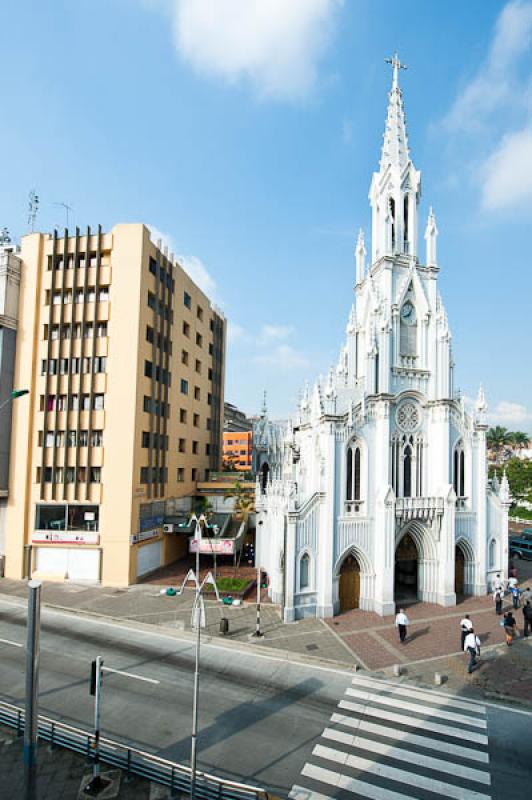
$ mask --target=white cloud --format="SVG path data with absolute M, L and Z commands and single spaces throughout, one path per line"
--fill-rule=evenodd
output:
M 202 291 L 206 294 L 209 299 L 216 301 L 217 295 L 217 286 L 216 282 L 203 263 L 199 258 L 193 255 L 177 255 L 176 258 L 178 262 Z
M 266 353 L 257 356 L 253 359 L 257 363 L 266 366 L 272 366 L 281 371 L 287 371 L 306 368 L 310 367 L 310 361 L 305 355 L 289 345 L 283 344 L 273 348 Z
M 500 401 L 494 409 L 488 415 L 489 422 L 492 424 L 499 424 L 507 427 L 528 426 L 528 430 L 532 424 L 532 411 L 522 404 L 506 401 Z
M 344 0 L 173 0 L 174 38 L 178 54 L 198 72 L 221 77 L 229 82 L 236 82 L 242 79 L 250 81 L 262 96 L 284 99 L 305 97 L 316 83 L 318 63 L 330 42 L 336 10 Z
M 529 119 L 531 100 L 529 86 L 530 76 L 523 77 L 520 70 L 522 56 L 530 52 L 532 45 L 532 2 L 528 0 L 513 0 L 504 7 L 497 20 L 492 41 L 487 54 L 476 75 L 457 98 L 444 121 L 445 128 L 454 134 L 475 135 L 475 153 L 472 153 L 471 163 L 475 163 L 474 173 L 479 185 L 483 207 L 489 211 L 517 207 L 532 196 L 532 126 Z M 486 156 L 479 155 L 487 142 L 492 149 Z
M 528 50 L 532 41 L 532 3 L 519 1 L 507 3 L 499 16 L 496 24 L 494 36 L 487 55 L 477 74 L 467 85 L 455 101 L 445 120 L 446 126 L 453 131 L 477 131 L 482 128 L 485 118 L 494 112 L 500 112 L 504 104 L 521 104 L 524 100 L 524 93 L 516 87 L 515 67 L 520 56 Z
M 259 340 L 261 344 L 267 344 L 273 340 L 282 340 L 287 338 L 293 334 L 294 330 L 293 326 L 280 325 L 264 324 L 261 329 Z
M 196 284 L 206 295 L 213 302 L 220 302 L 216 282 L 203 263 L 197 256 L 191 255 L 176 255 L 176 246 L 173 237 L 152 225 L 147 225 L 152 240 L 156 245 L 160 241 L 163 248 L 168 247 L 169 254 L 173 253 L 176 260 Z
M 519 203 L 532 197 L 532 129 L 528 128 L 505 136 L 497 149 L 489 157 L 486 161 L 483 168 L 482 203 L 488 210 L 495 210 Z

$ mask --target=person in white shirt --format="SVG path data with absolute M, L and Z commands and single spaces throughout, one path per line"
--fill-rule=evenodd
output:
M 511 592 L 513 588 L 517 586 L 518 582 L 516 577 L 510 577 L 508 580 L 508 591 Z
M 500 590 L 504 592 L 504 588 L 503 583 L 499 574 L 498 573 L 494 581 L 493 586 L 494 591 Z
M 463 652 L 465 639 L 467 635 L 473 628 L 473 624 L 470 619 L 470 615 L 466 614 L 460 623 L 461 635 L 461 649 Z
M 463 648 L 464 652 L 469 652 L 470 658 L 468 666 L 468 673 L 471 674 L 477 665 L 476 655 L 480 655 L 480 640 L 475 634 L 472 627 L 466 636 Z
M 398 614 L 396 616 L 395 622 L 395 626 L 398 628 L 400 640 L 401 643 L 404 643 L 407 633 L 407 627 L 409 624 L 408 618 L 404 612 L 404 609 L 400 609 Z

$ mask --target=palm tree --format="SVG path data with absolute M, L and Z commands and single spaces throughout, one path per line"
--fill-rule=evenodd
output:
M 487 441 L 488 447 L 496 452 L 496 460 L 499 461 L 502 448 L 510 442 L 510 433 L 507 428 L 500 426 L 495 426 L 494 428 L 490 428 L 487 433 Z
M 528 445 L 529 437 L 525 432 L 520 431 L 510 432 L 509 437 L 510 441 L 513 446 L 520 450 Z
M 255 510 L 254 507 L 255 501 L 253 495 L 244 489 L 238 480 L 233 486 L 233 490 L 225 495 L 224 502 L 234 497 L 234 514 L 235 518 L 242 521 L 247 520 L 250 514 Z

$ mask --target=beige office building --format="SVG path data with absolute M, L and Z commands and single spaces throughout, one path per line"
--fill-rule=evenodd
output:
M 151 241 L 148 229 L 140 224 L 117 225 L 108 233 L 88 231 L 62 236 L 35 233 L 22 238 L 20 306 L 14 385 L 30 389 L 29 403 L 14 404 L 6 527 L 6 576 L 16 578 L 35 573 L 46 578 L 97 581 L 110 585 L 125 585 L 187 552 L 187 536 L 163 533 L 163 519 L 220 465 L 224 395 L 225 319 L 173 258 Z

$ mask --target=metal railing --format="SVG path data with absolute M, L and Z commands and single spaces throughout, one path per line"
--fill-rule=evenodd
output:
M 167 786 L 174 790 L 188 793 L 190 789 L 190 768 L 107 738 L 100 738 L 100 759 L 107 764 L 120 768 L 128 775 L 136 775 Z M 90 761 L 94 753 L 94 733 L 89 732 L 43 716 L 38 717 L 38 737 L 50 743 L 51 747 L 57 746 L 78 752 Z M 196 797 L 205 800 L 268 800 L 269 794 L 263 789 L 219 778 L 204 772 L 196 771 Z M 23 736 L 25 711 L 19 707 L 0 701 L 0 723 L 16 729 L 18 735 Z

